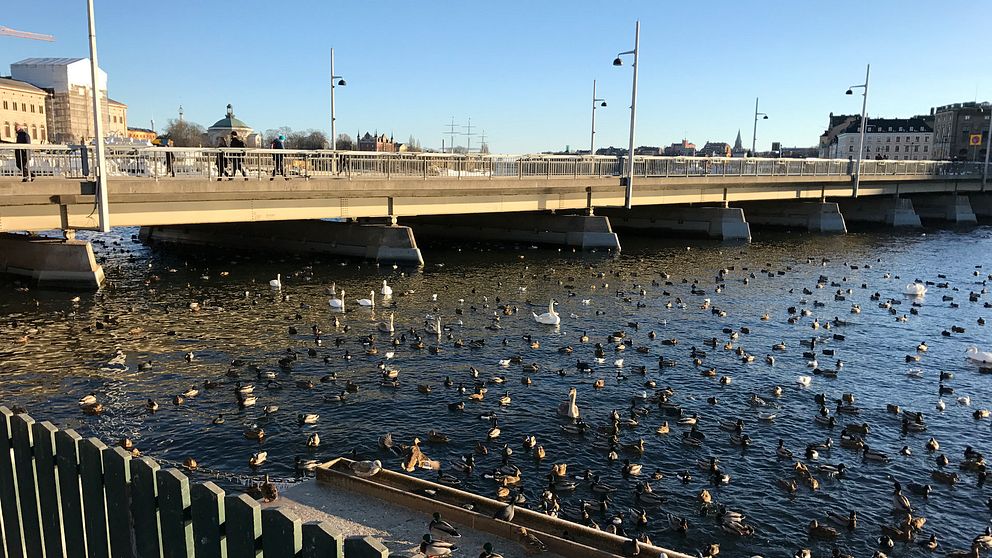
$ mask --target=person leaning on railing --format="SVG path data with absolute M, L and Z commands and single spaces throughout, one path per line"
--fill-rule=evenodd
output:
M 30 162 L 29 159 L 30 154 L 28 149 L 15 149 L 15 163 L 22 176 L 22 182 L 33 181 L 34 179 L 29 167 Z M 31 138 L 24 126 L 16 125 L 16 144 L 31 144 Z
M 280 173 L 286 180 L 290 180 L 286 175 L 284 164 L 284 154 L 276 154 L 273 156 L 274 162 L 274 167 L 270 180 L 274 180 L 275 176 Z M 270 147 L 274 150 L 281 150 L 285 149 L 285 136 L 281 134 L 272 140 Z

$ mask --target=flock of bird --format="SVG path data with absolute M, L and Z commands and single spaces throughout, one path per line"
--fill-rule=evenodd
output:
M 542 279 L 577 308 L 600 304 L 594 295 L 615 297 L 623 312 L 595 309 L 595 316 L 561 315 L 554 297 L 547 305 L 526 302 L 527 287 L 502 296 L 472 292 L 468 299 L 446 300 L 409 291 L 395 293 L 385 280 L 364 299 L 346 300 L 344 290 L 330 285 L 326 307 L 319 309 L 300 303 L 316 321 L 310 326 L 289 326 L 289 337 L 307 349 L 289 348 L 274 366 L 235 359 L 223 378 L 208 378 L 171 398 L 170 405 L 181 406 L 207 390 L 229 388 L 239 409 L 261 407 L 264 418 L 279 413 L 277 404 L 260 405 L 261 393 L 292 381 L 296 388 L 323 392 L 323 398 L 300 399 L 296 422 L 305 429 L 303 444 L 312 450 L 322 443 L 314 426 L 364 389 L 407 390 L 406 375 L 418 378 L 410 388 L 425 396 L 443 392 L 436 416 L 417 419 L 427 423 L 463 413 L 479 416 L 476 439 L 457 440 L 441 426 L 429 429 L 401 445 L 387 432 L 379 438 L 377 451 L 356 463 L 356 473 L 370 475 L 390 465 L 449 486 L 492 484 L 492 496 L 506 503 L 496 518 L 512 522 L 514 506 L 524 506 L 629 539 L 623 551 L 631 556 L 655 534 L 665 546 L 677 546 L 696 531 L 713 540 L 694 550 L 701 557 L 716 557 L 725 541 L 760 536 L 760 523 L 720 498 L 721 490 L 749 472 L 727 454 L 774 462 L 782 473 L 757 491 L 778 490 L 790 499 L 823 492 L 842 493 L 853 471 L 881 467 L 917 451 L 932 455 L 934 466 L 903 482 L 891 476 L 892 501 L 873 510 L 827 511 L 803 521 L 810 545 L 800 545 L 796 557 L 809 557 L 816 541 L 826 541 L 834 556 L 846 556 L 837 544 L 869 529 L 880 557 L 907 543 L 951 556 L 974 557 L 992 546 L 992 529 L 979 532 L 965 551 L 946 549 L 938 527 L 921 515 L 932 505 L 969 507 L 977 514 L 992 513 L 992 502 L 963 501 L 932 485 L 951 487 L 967 482 L 984 488 L 987 466 L 980 450 L 959 440 L 941 442 L 929 435 L 926 414 L 892 401 L 884 409 L 892 420 L 863 420 L 875 410 L 861 408 L 853 391 L 830 395 L 830 380 L 846 376 L 842 352 L 847 334 L 863 329 L 856 317 L 873 306 L 899 323 L 924 315 L 936 288 L 948 293 L 939 302 L 958 309 L 957 290 L 943 275 L 893 290 L 893 274 L 883 274 L 889 296 L 846 278 L 820 276 L 804 289 L 781 291 L 782 309 L 753 316 L 731 316 L 720 300 L 724 292 L 797 271 L 792 265 L 776 270 L 770 264 L 753 269 L 733 266 L 717 270 L 712 282 L 673 278 L 666 273 L 644 279 L 624 269 L 588 270 L 592 285 L 577 286 L 585 277 L 521 274 L 522 278 Z M 466 367 L 461 377 L 444 376 L 441 389 L 417 372 L 401 372 L 398 363 L 408 353 L 442 357 L 447 350 L 502 347 L 506 357 Z M 525 389 L 537 382 L 560 385 L 560 401 L 532 411 L 555 429 L 539 438 L 534 432 L 507 431 L 503 419 L 513 400 L 510 384 Z M 449 556 L 456 552 L 457 529 L 435 514 L 419 547 L 426 556 Z M 807 440 L 767 439 L 761 427 L 785 420 L 783 401 L 807 406 L 806 415 L 787 419 L 806 422 Z M 292 378 L 293 367 L 306 358 L 327 364 L 343 359 L 351 368 L 376 368 L 345 380 L 332 370 L 318 379 Z M 930 348 L 927 342 L 896 337 L 893 342 L 906 345 L 907 381 L 938 374 L 923 372 Z M 972 399 L 952 388 L 954 372 L 944 371 L 935 380 L 934 412 L 944 413 L 948 402 L 971 407 Z M 644 458 L 670 435 L 682 446 L 681 468 L 660 467 Z M 431 308 L 416 327 L 399 327 L 395 320 L 406 299 L 425 301 Z M 793 333 L 768 347 L 751 346 L 747 341 L 769 321 Z M 992 372 L 992 353 L 972 346 L 960 357 L 975 374 Z M 769 386 L 734 399 L 734 374 L 761 374 Z M 985 273 L 976 265 L 969 303 L 988 309 Z M 683 340 L 666 333 L 669 323 L 693 314 L 697 331 L 721 331 L 718 337 L 681 328 Z M 280 275 L 269 282 L 273 301 L 292 302 L 295 273 L 288 286 Z M 706 391 L 673 388 L 669 378 L 693 376 L 705 381 Z M 603 390 L 621 393 L 626 405 L 609 411 L 594 394 Z M 886 452 L 880 431 L 907 440 L 896 456 Z M 79 400 L 84 413 L 99 414 L 104 410 L 96 393 Z M 559 449 L 565 440 L 582 448 L 584 466 L 569 465 L 574 456 Z M 264 426 L 251 422 L 243 425 L 244 437 L 260 441 L 266 437 Z M 246 460 L 254 471 L 267 462 L 267 451 L 258 450 Z M 648 308 L 672 315 L 650 323 L 636 316 Z M 519 540 L 528 550 L 540 550 L 540 539 L 524 531 Z M 296 456 L 297 471 L 304 474 L 318 465 L 315 459 Z M 674 502 L 690 502 L 696 513 L 679 515 L 669 509 Z M 956 325 L 932 335 L 950 338 L 966 331 Z M 989 418 L 989 410 L 976 407 L 971 414 L 976 422 Z M 607 335 L 566 333 L 562 330 L 607 330 Z M 517 338 L 502 337 L 510 327 L 528 332 Z M 144 404 L 149 413 L 161 409 L 156 397 Z M 511 291 L 506 278 L 492 286 L 499 292 Z M 499 557 L 489 543 L 479 556 Z M 390 314 L 378 322 L 373 311 L 386 308 Z M 557 357 L 538 350 L 553 342 Z M 835 312 L 842 306 L 851 317 L 827 315 Z M 871 265 L 849 266 L 868 275 Z M 723 399 L 745 401 L 743 410 Z M 829 262 L 807 259 L 806 265 L 825 265 Z M 436 451 L 451 455 L 433 459 L 427 455 Z M 440 450 L 460 443 L 464 451 Z M 883 517 L 867 526 L 864 516 Z M 224 424 L 223 414 L 213 417 L 213 424 Z M 586 411 L 583 398 L 596 399 Z

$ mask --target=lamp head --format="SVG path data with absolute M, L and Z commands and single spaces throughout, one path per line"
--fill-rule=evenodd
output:
M 852 95 L 853 93 L 854 92 L 850 89 L 849 89 L 844 93 L 847 95 Z
M 344 79 L 340 79 L 337 83 L 338 86 L 344 86 L 346 85 L 346 81 Z
M 606 107 L 607 105 L 608 104 L 604 101 L 603 101 L 600 106 L 602 107 Z
M 622 61 L 620 57 L 618 55 L 613 62 L 614 67 L 615 66 L 622 66 Z
M 766 116 L 765 114 L 763 117 L 764 120 L 767 120 L 768 118 L 767 114 Z

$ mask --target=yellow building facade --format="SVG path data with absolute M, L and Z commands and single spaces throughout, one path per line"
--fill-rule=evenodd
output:
M 48 131 L 46 102 L 49 94 L 44 90 L 25 82 L 7 78 L 0 78 L 0 141 L 16 142 L 16 126 L 21 125 L 25 127 L 32 139 L 32 143 L 48 143 Z

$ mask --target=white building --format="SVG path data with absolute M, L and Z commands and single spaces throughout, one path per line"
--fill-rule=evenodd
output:
M 934 158 L 932 153 L 934 137 L 932 127 L 921 115 L 907 119 L 869 119 L 865 132 L 863 159 L 916 160 L 928 160 Z M 850 157 L 857 159 L 857 147 L 859 140 L 860 118 L 857 118 L 835 136 L 827 148 L 827 157 L 844 159 Z

